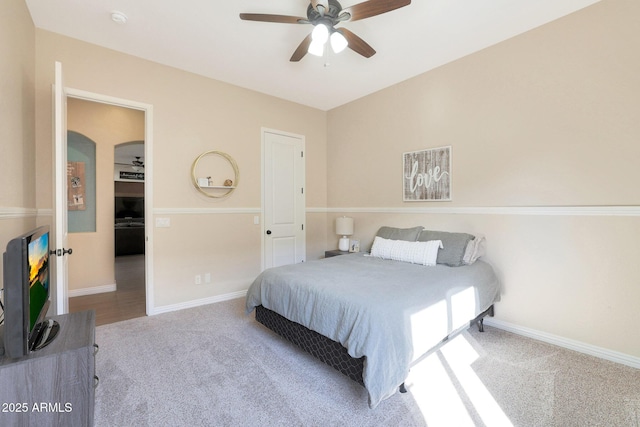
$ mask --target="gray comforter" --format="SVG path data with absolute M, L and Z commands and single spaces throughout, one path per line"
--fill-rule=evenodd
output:
M 260 305 L 342 344 L 353 358 L 365 356 L 363 378 L 369 397 L 369 405 L 373 408 L 396 392 L 407 376 L 411 365 L 448 335 L 467 327 L 470 321 L 499 299 L 499 284 L 492 268 L 486 262 L 478 261 L 471 265 L 459 267 L 438 266 L 424 266 L 376 258 L 361 253 L 357 253 L 269 269 L 259 275 L 248 290 L 246 301 L 247 314 Z

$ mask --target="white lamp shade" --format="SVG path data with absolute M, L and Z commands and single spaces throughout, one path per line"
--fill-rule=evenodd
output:
M 330 39 L 330 41 L 332 49 L 335 53 L 339 53 L 343 51 L 348 45 L 348 42 L 344 36 L 339 31 L 335 31 L 331 34 Z
M 309 53 L 316 56 L 323 56 L 324 52 L 324 43 L 316 42 L 318 41 L 313 40 L 310 44 L 308 49 L 308 53 Z
M 322 44 L 326 43 L 329 38 L 329 32 L 328 27 L 323 24 L 317 24 L 314 28 L 312 32 L 312 40 L 321 44 Z
M 340 217 L 336 219 L 336 234 L 344 236 L 348 236 L 353 234 L 354 230 L 354 222 L 353 218 L 347 217 Z

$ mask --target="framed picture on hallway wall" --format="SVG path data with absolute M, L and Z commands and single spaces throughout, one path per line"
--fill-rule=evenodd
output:
M 67 200 L 68 206 L 68 210 L 86 210 L 86 205 L 85 200 L 86 196 L 85 189 L 85 162 L 67 162 L 67 189 L 68 195 Z
M 451 201 L 451 146 L 442 147 L 411 152 L 407 152 L 403 154 L 403 201 Z

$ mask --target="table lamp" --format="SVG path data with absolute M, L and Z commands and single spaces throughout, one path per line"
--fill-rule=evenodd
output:
M 339 239 L 339 251 L 348 251 L 349 249 L 350 240 L 348 236 L 352 236 L 354 229 L 354 222 L 353 218 L 344 216 L 342 217 L 336 218 L 336 234 L 343 236 Z

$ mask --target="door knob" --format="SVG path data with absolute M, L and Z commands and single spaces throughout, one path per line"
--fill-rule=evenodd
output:
M 71 255 L 73 251 L 72 248 L 67 249 L 63 248 L 64 249 L 50 250 L 50 255 L 61 256 L 68 255 L 66 254 Z
M 267 230 L 266 233 L 267 235 L 271 235 L 272 233 L 272 231 L 271 230 Z

